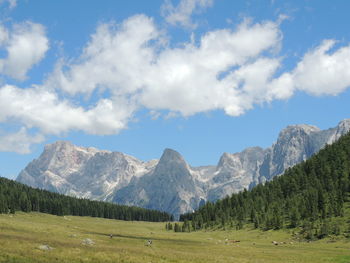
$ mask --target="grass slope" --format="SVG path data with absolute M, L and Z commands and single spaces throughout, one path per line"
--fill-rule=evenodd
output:
M 14 215 L 0 214 L 0 262 L 23 262 L 27 263 L 58 262 L 76 263 L 87 262 L 138 262 L 142 263 L 157 262 L 196 262 L 200 263 L 211 262 L 252 262 L 256 263 L 265 262 L 310 262 L 350 262 L 350 240 L 343 237 L 335 241 L 328 238 L 310 243 L 296 241 L 292 239 L 291 230 L 269 231 L 265 232 L 258 230 L 220 231 L 203 231 L 188 233 L 175 233 L 164 229 L 164 223 L 130 222 L 97 218 L 68 216 L 62 217 L 37 213 L 18 213 Z M 54 249 L 46 252 L 39 249 L 39 245 L 48 245 Z M 81 244 L 87 237 L 96 243 L 91 246 Z M 152 247 L 145 246 L 147 239 L 153 239 Z M 273 241 L 286 242 L 286 244 L 276 246 L 271 243 Z M 225 239 L 241 241 L 238 243 L 229 243 Z M 113 238 L 109 238 L 109 234 L 114 234 Z

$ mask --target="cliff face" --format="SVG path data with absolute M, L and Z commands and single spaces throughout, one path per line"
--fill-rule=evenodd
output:
M 144 176 L 134 180 L 127 186 L 116 193 L 114 201 L 118 203 L 141 206 L 147 208 L 167 211 L 177 216 L 181 214 L 192 210 L 198 206 L 201 196 L 204 197 L 203 191 L 198 187 L 196 186 L 196 182 L 191 173 L 191 169 L 179 153 L 170 149 L 166 149 L 163 154 L 154 170 L 150 173 Z
M 335 127 L 327 130 L 321 130 L 315 126 L 305 125 L 297 125 L 289 126 L 283 130 L 281 132 L 276 143 L 269 148 L 262 164 L 259 170 L 259 175 L 257 184 L 271 179 L 275 176 L 283 173 L 288 168 L 307 159 L 317 152 L 327 144 L 330 144 L 339 139 L 339 138 L 350 130 L 350 120 L 344 120 Z
M 250 184 L 258 174 L 258 170 L 264 158 L 266 151 L 259 147 L 253 147 L 244 150 L 243 152 L 233 154 L 225 153 L 221 156 L 220 160 L 216 168 L 214 175 L 209 183 L 209 189 L 207 197 L 209 201 L 214 201 L 221 198 L 244 189 L 244 188 L 248 188 Z
M 344 120 L 335 127 L 327 130 L 321 130 L 315 126 L 305 125 L 295 125 L 289 126 L 280 132 L 277 140 L 271 147 L 264 149 L 257 147 L 248 148 L 239 153 L 224 153 L 216 166 L 190 167 L 179 153 L 170 149 L 166 149 L 160 159 L 147 162 L 141 161 L 134 157 L 118 152 L 103 151 L 93 148 L 78 147 L 68 142 L 60 141 L 45 147 L 44 151 L 38 159 L 32 161 L 17 177 L 17 181 L 33 186 L 65 194 L 99 200 L 105 200 L 125 204 L 166 211 L 177 215 L 197 209 L 200 204 L 208 200 L 213 201 L 271 179 L 275 176 L 281 174 L 288 168 L 308 158 L 327 144 L 333 143 L 342 135 L 350 130 L 350 120 Z
M 38 159 L 32 161 L 17 177 L 17 181 L 24 183 L 31 186 L 45 189 L 69 195 L 100 200 L 111 200 L 114 192 L 128 184 L 133 177 L 138 177 L 147 173 L 155 167 L 157 161 L 143 162 L 133 157 L 117 152 L 102 151 L 94 148 L 87 148 L 75 146 L 69 142 L 60 141 L 45 147 L 44 151 Z

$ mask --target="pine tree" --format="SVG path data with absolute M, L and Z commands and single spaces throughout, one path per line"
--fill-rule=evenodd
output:
M 291 208 L 290 217 L 290 227 L 294 228 L 298 226 L 299 224 L 300 219 L 300 215 L 299 211 L 296 206 L 295 206 Z
M 182 228 L 181 228 L 180 224 L 176 223 L 175 222 L 174 228 L 174 232 L 181 232 Z

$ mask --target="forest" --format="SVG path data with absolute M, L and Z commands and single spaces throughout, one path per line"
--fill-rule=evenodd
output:
M 51 214 L 61 216 L 65 215 L 84 216 L 98 217 L 131 221 L 144 221 L 159 222 L 173 220 L 172 216 L 168 213 L 136 207 L 132 207 L 105 202 L 77 198 L 30 187 L 12 180 L 0 177 L 0 213 L 15 213 L 16 211 L 31 212 L 31 211 Z
M 216 228 L 232 228 L 241 229 L 246 225 L 265 230 L 287 228 L 299 228 L 301 233 L 308 239 L 321 238 L 331 234 L 336 235 L 343 233 L 350 235 L 349 218 L 345 218 L 345 203 L 349 202 L 350 184 L 349 174 L 350 170 L 350 132 L 331 145 L 326 145 L 321 151 L 305 161 L 291 168 L 287 169 L 283 175 L 277 176 L 271 181 L 258 185 L 249 191 L 245 190 L 227 197 L 216 202 L 208 202 L 202 207 L 193 213 L 181 215 L 180 220 L 184 223 L 173 226 L 166 225 L 167 229 L 171 228 L 178 232 L 183 231 L 187 232 L 201 229 Z

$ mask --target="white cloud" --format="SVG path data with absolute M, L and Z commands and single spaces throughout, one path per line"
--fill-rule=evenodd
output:
M 284 73 L 279 77 L 275 79 L 272 79 L 268 86 L 266 97 L 267 97 L 267 101 L 271 101 L 275 99 L 287 99 L 291 97 L 293 95 L 295 88 L 294 89 L 293 76 L 289 73 Z
M 341 47 L 331 52 L 330 51 L 335 45 L 336 41 L 332 40 L 324 40 L 320 45 L 306 53 L 297 65 L 293 71 L 284 73 L 278 78 L 274 79 L 271 83 L 269 92 L 274 95 L 275 98 L 282 99 L 287 98 L 292 96 L 295 90 L 300 90 L 316 96 L 325 95 L 337 95 L 350 87 L 350 45 Z
M 228 114 L 237 115 L 252 107 L 253 103 L 263 100 L 258 96 L 251 96 L 249 103 L 243 103 L 241 99 L 253 93 L 253 84 L 263 80 L 260 84 L 264 86 L 254 87 L 258 89 L 264 89 L 265 83 L 274 72 L 271 68 L 276 69 L 280 62 L 275 59 L 261 59 L 262 53 L 268 51 L 273 51 L 280 46 L 281 33 L 276 23 L 268 22 L 253 24 L 249 21 L 245 21 L 234 31 L 228 29 L 212 31 L 202 36 L 198 45 L 192 42 L 186 43 L 182 48 L 171 48 L 167 46 L 163 36 L 149 17 L 139 15 L 130 18 L 118 27 L 114 25 L 101 25 L 91 39 L 77 63 L 69 65 L 65 64 L 59 65 L 54 73 L 48 80 L 45 85 L 52 88 L 62 90 L 72 95 L 79 93 L 91 94 L 96 89 L 107 90 L 114 96 L 130 101 L 138 107 L 145 107 L 151 110 L 166 110 L 179 112 L 186 117 L 200 112 L 223 108 Z M 253 76 L 247 72 L 254 69 L 259 76 Z M 262 69 L 256 68 L 258 62 L 264 64 Z
M 199 113 L 222 109 L 227 115 L 236 116 L 243 114 L 258 104 L 263 104 L 278 99 L 288 99 L 297 89 L 316 95 L 340 93 L 350 85 L 350 46 L 334 48 L 334 41 L 327 41 L 306 53 L 294 70 L 275 76 L 282 62 L 278 54 L 281 46 L 282 34 L 279 28 L 279 21 L 275 22 L 267 21 L 255 24 L 247 19 L 234 29 L 225 29 L 208 32 L 202 35 L 197 42 L 192 39 L 181 46 L 172 47 L 168 44 L 166 34 L 156 26 L 152 19 L 143 15 L 138 15 L 129 18 L 119 25 L 113 24 L 101 24 L 86 45 L 81 55 L 74 59 L 60 60 L 55 70 L 42 85 L 24 89 L 7 85 L 0 88 L 0 123 L 15 123 L 23 128 L 18 134 L 2 136 L 15 145 L 15 138 L 21 143 L 23 138 L 28 138 L 29 144 L 37 141 L 29 138 L 26 131 L 35 128 L 42 137 L 50 134 L 61 135 L 74 130 L 96 135 L 115 134 L 125 129 L 137 110 L 147 108 L 153 118 L 158 118 L 165 110 L 165 118 L 173 116 L 189 116 Z M 14 35 L 0 26 L 0 43 L 10 43 Z M 5 144 L 5 139 L 0 139 L 0 150 L 12 148 Z M 23 147 L 26 153 L 30 147 Z M 16 76 L 24 76 L 22 71 Z
M 0 133 L 0 151 L 7 152 L 14 152 L 22 154 L 26 154 L 31 152 L 30 147 L 33 144 L 39 143 L 43 142 L 45 138 L 40 134 L 32 135 L 28 134 L 26 129 L 25 128 L 21 128 L 18 132 L 15 133 L 3 134 Z
M 161 13 L 168 23 L 172 25 L 180 25 L 184 27 L 193 29 L 197 27 L 197 24 L 192 21 L 191 17 L 194 12 L 201 12 L 206 8 L 212 6 L 214 0 L 181 0 L 176 8 L 172 3 L 171 0 L 166 0 L 161 8 Z
M 8 31 L 5 27 L 0 24 L 0 47 L 4 45 L 8 40 Z
M 26 22 L 24 23 L 14 25 L 12 31 L 9 31 L 1 25 L 0 30 L 0 47 L 6 51 L 8 57 L 0 59 L 0 74 L 6 75 L 19 80 L 24 80 L 28 71 L 36 64 L 44 58 L 45 54 L 49 47 L 49 43 L 47 38 L 45 35 L 45 30 L 42 25 L 30 22 Z
M 167 45 L 166 36 L 157 28 L 152 19 L 143 15 L 137 15 L 126 20 L 121 25 L 103 24 L 99 26 L 75 63 L 69 64 L 62 61 L 58 63 L 56 69 L 43 85 L 24 89 L 7 85 L 0 88 L 0 122 L 15 122 L 27 129 L 36 128 L 43 135 L 61 135 L 73 130 L 78 130 L 91 134 L 114 134 L 127 127 L 128 123 L 138 109 L 147 107 L 156 117 L 159 110 L 167 110 L 166 116 L 189 116 L 200 112 L 221 109 L 231 115 L 238 115 L 263 100 L 260 95 L 266 87 L 266 83 L 279 63 L 277 59 L 261 58 L 261 53 L 277 49 L 282 36 L 277 24 L 270 22 L 253 24 L 246 20 L 235 30 L 216 30 L 203 35 L 197 45 L 192 41 L 179 48 L 172 48 Z M 80 95 L 87 96 L 87 104 L 84 108 L 75 98 Z M 93 102 L 88 103 L 90 94 L 94 94 Z M 96 93 L 101 95 L 96 101 Z M 262 87 L 253 87 L 258 84 Z M 258 37 L 260 41 L 254 41 Z
M 133 112 L 131 107 L 119 100 L 122 104 L 117 104 L 118 100 L 102 99 L 93 107 L 86 109 L 80 106 L 75 106 L 67 100 L 60 99 L 57 94 L 39 87 L 23 89 L 7 85 L 0 88 L 0 122 L 15 121 L 20 123 L 28 128 L 38 128 L 42 134 L 51 134 L 58 135 L 73 130 L 80 130 L 92 134 L 113 134 L 126 127 L 129 117 Z
M 308 52 L 298 64 L 296 68 L 293 72 L 293 76 L 296 88 L 307 92 L 314 95 L 336 95 L 343 91 L 350 86 L 350 45 L 336 49 L 333 53 L 329 51 L 334 47 L 336 42 L 333 40 L 325 40 L 322 44 L 309 52 Z
M 12 9 L 16 7 L 17 5 L 17 0 L 8 0 L 9 4 L 9 8 Z
M 156 41 L 162 41 L 160 33 L 156 28 L 152 20 L 146 16 L 140 15 L 129 18 L 119 26 L 112 24 L 103 24 L 98 27 L 95 34 L 92 35 L 91 40 L 85 48 L 80 58 L 78 59 L 79 63 L 71 65 L 67 64 L 58 64 L 56 71 L 48 80 L 46 85 L 57 89 L 61 89 L 72 95 L 79 93 L 90 93 L 97 88 L 113 90 L 116 95 L 129 93 L 133 93 L 142 86 L 144 82 L 143 78 L 147 75 L 148 68 L 154 59 L 156 50 L 158 45 Z M 63 71 L 62 67 L 69 67 L 69 71 Z M 150 41 L 155 41 L 151 46 Z
M 17 5 L 17 0 L 0 0 L 0 5 L 4 3 L 8 3 L 9 7 L 9 9 L 12 9 L 16 7 Z

